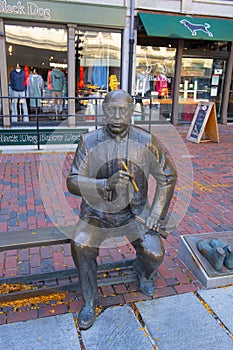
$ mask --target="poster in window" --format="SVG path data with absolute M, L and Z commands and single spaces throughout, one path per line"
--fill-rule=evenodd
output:
M 214 74 L 222 75 L 222 69 L 215 69 L 214 72 Z
M 212 85 L 218 86 L 219 84 L 219 75 L 214 75 L 216 74 L 212 75 L 211 84 Z
M 212 88 L 211 86 L 211 94 L 210 92 L 211 97 L 216 97 L 217 96 L 218 88 L 217 86 L 213 86 Z

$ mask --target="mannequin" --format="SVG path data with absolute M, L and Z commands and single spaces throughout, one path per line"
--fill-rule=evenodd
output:
M 168 85 L 167 78 L 165 74 L 165 69 L 162 65 L 158 65 L 157 72 L 157 74 L 155 82 L 155 88 L 158 93 L 159 98 L 167 98 L 168 96 Z
M 17 110 L 18 98 L 22 104 L 23 110 L 23 120 L 24 122 L 28 122 L 29 120 L 28 116 L 28 112 L 25 95 L 25 84 L 24 86 L 25 80 L 25 73 L 23 69 L 21 68 L 19 63 L 17 63 L 16 68 L 11 71 L 10 74 L 10 81 L 13 99 L 12 112 L 13 118 L 12 116 L 12 121 L 17 122 L 18 120 L 17 116 L 18 114 Z
M 52 87 L 51 96 L 52 98 L 56 98 L 55 103 L 55 109 L 56 115 L 62 113 L 62 108 L 63 100 L 61 99 L 56 99 L 60 97 L 61 97 L 65 87 L 65 76 L 63 72 L 58 68 L 54 68 L 51 72 L 51 81 Z
M 36 69 L 34 69 L 32 73 L 29 76 L 27 80 L 27 97 L 31 98 L 30 99 L 30 107 L 34 108 L 37 107 L 41 107 L 41 101 L 39 97 L 43 96 L 42 95 L 42 91 L 44 87 L 44 82 L 42 76 L 37 73 Z
M 150 84 L 148 75 L 143 69 L 141 72 L 136 75 L 136 95 L 141 94 L 142 97 L 144 97 L 147 92 L 150 91 Z

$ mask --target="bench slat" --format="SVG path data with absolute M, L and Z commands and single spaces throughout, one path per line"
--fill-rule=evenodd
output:
M 0 233 L 0 251 L 25 248 L 39 246 L 43 246 L 55 244 L 59 244 L 70 243 L 71 239 L 70 238 L 74 229 L 74 226 L 69 226 L 65 227 L 60 227 L 59 229 L 55 227 L 31 230 L 24 230 L 8 232 L 4 232 Z

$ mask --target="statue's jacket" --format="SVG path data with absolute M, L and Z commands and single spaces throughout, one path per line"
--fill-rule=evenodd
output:
M 149 207 L 147 199 L 148 195 L 148 188 L 149 174 L 157 181 L 154 190 L 154 198 L 150 204 L 150 211 L 154 214 L 162 218 L 166 215 L 171 198 L 173 194 L 176 181 L 176 171 L 166 153 L 152 134 L 136 126 L 130 126 L 121 137 L 112 135 L 106 124 L 105 126 L 92 132 L 82 135 L 75 154 L 70 173 L 67 178 L 67 187 L 72 194 L 82 197 L 80 212 L 80 219 L 87 222 L 90 218 L 94 218 L 110 226 L 120 226 L 122 222 L 130 221 L 137 214 L 146 217 Z M 135 192 L 132 186 L 129 186 L 127 193 L 118 188 L 116 191 L 109 191 L 107 187 L 107 179 L 115 172 L 122 169 L 122 160 L 126 163 L 140 191 Z M 153 192 L 151 188 L 149 192 Z

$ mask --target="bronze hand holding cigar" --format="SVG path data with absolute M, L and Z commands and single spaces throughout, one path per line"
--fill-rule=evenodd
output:
M 137 185 L 136 182 L 131 174 L 129 173 L 132 177 L 131 178 L 131 182 L 136 193 L 137 191 L 138 193 L 139 189 Z M 129 172 L 129 170 L 125 162 L 123 161 L 122 160 L 122 165 L 125 171 Z

